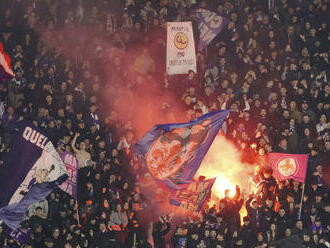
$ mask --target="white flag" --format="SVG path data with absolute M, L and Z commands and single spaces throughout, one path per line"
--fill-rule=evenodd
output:
M 167 22 L 167 60 L 166 62 L 167 72 L 169 75 L 174 74 L 187 74 L 189 70 L 197 72 L 195 47 L 193 34 L 192 23 L 190 22 Z

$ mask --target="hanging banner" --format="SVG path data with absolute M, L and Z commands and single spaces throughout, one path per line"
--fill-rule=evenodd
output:
M 65 152 L 61 154 L 61 158 L 66 167 L 69 176 L 68 179 L 59 186 L 61 189 L 70 195 L 74 198 L 77 199 L 77 186 L 78 166 L 78 161 L 74 154 L 67 152 Z
M 195 47 L 193 33 L 192 22 L 167 22 L 167 57 L 166 66 L 168 75 L 177 74 L 187 74 L 189 70 L 197 72 Z

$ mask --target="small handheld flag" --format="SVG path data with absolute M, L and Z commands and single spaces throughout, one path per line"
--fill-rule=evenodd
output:
M 307 169 L 308 155 L 306 154 L 295 154 L 275 153 L 270 153 L 269 156 L 269 161 L 271 166 L 273 170 L 273 177 L 280 181 L 283 181 L 287 179 L 291 179 L 304 183 L 305 181 L 306 173 Z
M 183 189 L 175 190 L 172 194 L 170 198 L 170 204 L 178 206 L 185 209 L 189 211 L 198 212 L 200 211 L 205 201 L 209 198 L 211 191 L 213 185 L 216 179 L 215 178 L 203 181 L 201 181 L 191 182 L 187 188 Z

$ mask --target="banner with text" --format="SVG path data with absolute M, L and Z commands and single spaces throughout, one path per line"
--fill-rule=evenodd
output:
M 12 125 L 12 139 L 9 153 L 3 158 L 3 162 L 0 167 L 0 219 L 9 227 L 13 230 L 17 230 L 29 206 L 44 199 L 59 185 L 67 179 L 68 175 L 65 167 L 57 151 L 52 143 L 43 131 L 36 127 L 31 123 L 27 121 L 22 121 Z
M 61 158 L 66 167 L 69 176 L 67 180 L 60 185 L 60 188 L 67 193 L 76 199 L 77 199 L 77 181 L 78 165 L 78 161 L 74 154 L 67 152 L 65 152 L 61 154 Z
M 196 17 L 198 24 L 198 26 L 200 33 L 198 48 L 198 51 L 202 51 L 224 28 L 227 24 L 228 24 L 229 20 L 222 16 L 214 12 L 202 8 L 198 8 L 195 12 Z
M 192 22 L 167 22 L 167 57 L 166 66 L 168 75 L 177 74 L 187 74 L 189 70 L 197 72 L 195 47 L 193 33 Z
M 32 230 L 30 228 L 28 229 L 18 227 L 16 230 L 14 230 L 8 227 L 7 232 L 8 235 L 12 238 L 18 241 L 22 244 L 25 244 L 29 239 L 32 232 Z

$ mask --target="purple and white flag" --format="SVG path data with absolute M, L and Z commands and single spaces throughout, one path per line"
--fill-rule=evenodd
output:
M 78 166 L 78 161 L 75 155 L 71 153 L 67 152 L 63 152 L 60 156 L 62 160 L 66 167 L 69 176 L 67 180 L 60 185 L 60 188 L 65 192 L 72 196 L 73 198 L 77 199 L 77 186 Z
M 202 51 L 217 35 L 221 32 L 228 23 L 229 21 L 228 19 L 214 12 L 201 8 L 199 8 L 194 11 L 195 16 L 196 16 L 200 33 L 198 48 L 198 51 Z
M 25 213 L 30 205 L 47 197 L 52 190 L 68 178 L 66 169 L 60 157 L 52 143 L 42 131 L 29 122 L 23 121 L 16 124 L 12 129 L 16 131 L 10 146 L 10 151 L 4 159 L 2 165 L 0 165 L 0 219 L 12 229 L 17 230 L 23 218 Z

